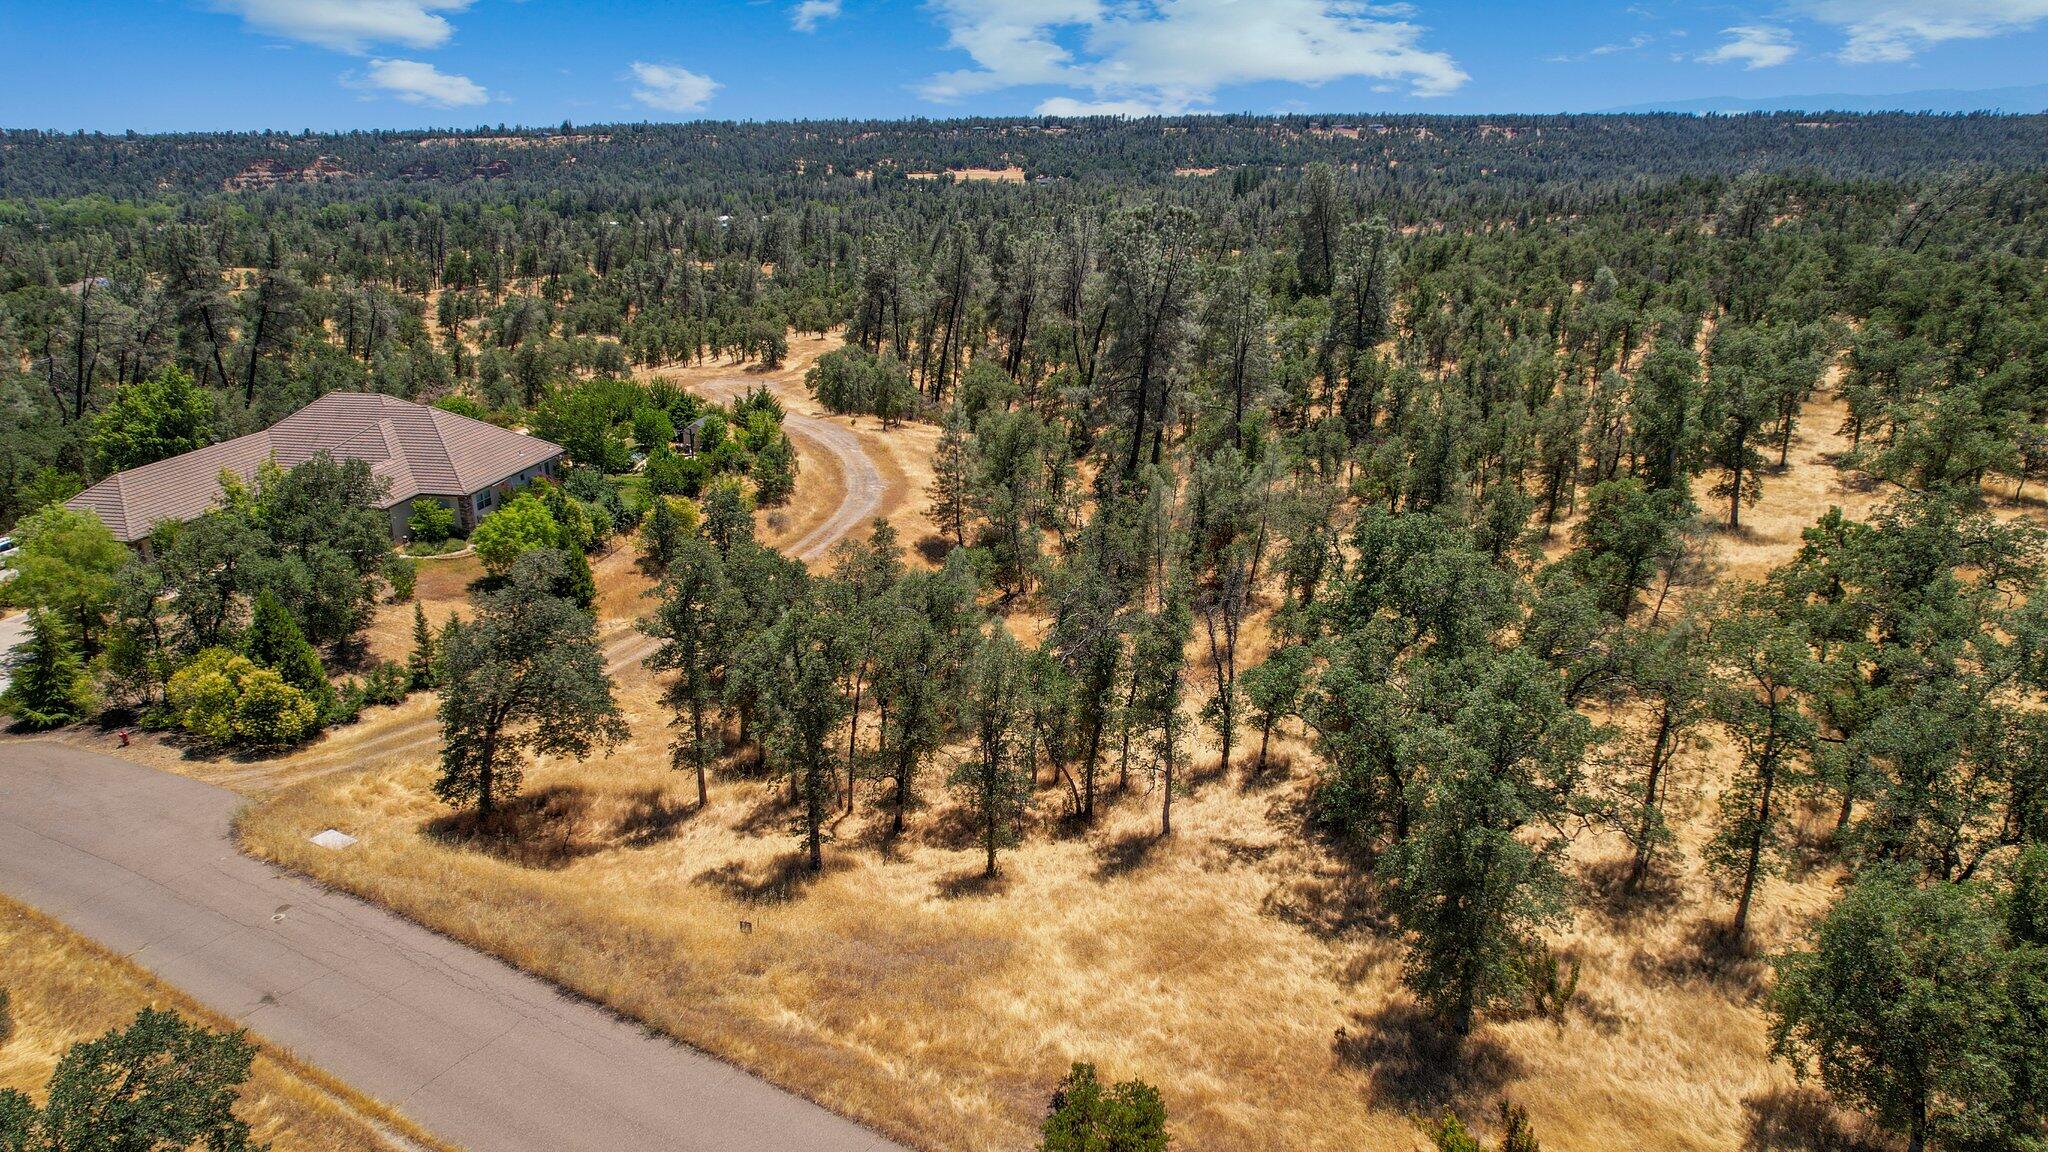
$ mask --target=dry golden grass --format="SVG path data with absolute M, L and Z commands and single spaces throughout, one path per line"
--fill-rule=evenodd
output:
M 1026 174 L 1024 168 L 1012 166 L 1003 168 L 975 167 L 949 169 L 944 172 L 905 172 L 906 178 L 914 180 L 935 181 L 947 175 L 960 182 L 983 182 L 1021 184 L 1025 182 Z
M 206 1027 L 229 1032 L 235 1025 L 160 982 L 130 962 L 31 909 L 0 896 L 0 984 L 11 996 L 12 1035 L 0 1035 L 0 1086 L 28 1092 L 40 1104 L 42 1089 L 60 1057 L 71 1045 L 125 1025 L 144 1007 L 173 1010 Z M 277 1048 L 261 1045 L 236 1113 L 252 1127 L 255 1139 L 280 1152 L 388 1152 L 392 1149 L 444 1149 L 442 1145 L 392 1109 L 367 1098 Z
M 825 874 L 811 879 L 797 869 L 790 817 L 772 785 L 722 774 L 707 812 L 694 811 L 692 783 L 668 769 L 658 684 L 630 660 L 618 668 L 634 738 L 609 760 L 536 765 L 513 815 L 517 836 L 481 836 L 430 798 L 435 742 L 426 705 L 410 704 L 288 760 L 270 780 L 301 781 L 258 800 L 238 826 L 247 849 L 404 913 L 926 1149 L 1026 1148 L 1051 1088 L 1070 1060 L 1093 1060 L 1111 1077 L 1140 1076 L 1162 1089 L 1180 1146 L 1193 1149 L 1404 1149 L 1424 1146 L 1412 1118 L 1447 1106 L 1482 1115 L 1504 1094 L 1528 1107 L 1547 1146 L 1575 1150 L 1849 1147 L 1859 1140 L 1830 1108 L 1767 1059 L 1759 953 L 1785 946 L 1834 895 L 1840 876 L 1806 864 L 1762 888 L 1751 954 L 1730 954 L 1718 937 L 1730 906 L 1694 863 L 1726 752 L 1692 755 L 1680 779 L 1682 861 L 1641 897 L 1615 894 L 1622 845 L 1592 834 L 1573 850 L 1587 899 L 1551 943 L 1584 969 L 1580 997 L 1563 1021 L 1495 1017 L 1483 1022 L 1462 1062 L 1445 1057 L 1399 982 L 1400 951 L 1350 864 L 1303 834 L 1303 768 L 1254 781 L 1209 771 L 1176 806 L 1176 837 L 1156 840 L 1157 795 L 1141 780 L 1085 833 L 1058 824 L 1059 794 L 1043 792 L 1039 822 L 993 884 L 980 881 L 978 855 L 944 802 L 916 815 L 910 836 L 889 842 L 874 792 L 834 828 Z M 1834 501 L 1862 510 L 1828 464 L 1836 422 L 1822 401 L 1809 414 L 1787 474 L 1771 476 L 1740 537 L 1717 533 L 1723 579 L 1755 575 L 1792 555 L 1800 527 Z M 641 578 L 622 560 L 597 565 L 608 631 L 640 609 Z M 348 854 L 314 853 L 306 835 L 332 825 L 362 839 Z M 893 499 L 921 504 L 911 462 Z M 1305 766 L 1307 751 L 1291 736 L 1276 744 L 1282 758 Z M 911 430 L 862 429 L 884 451 Z

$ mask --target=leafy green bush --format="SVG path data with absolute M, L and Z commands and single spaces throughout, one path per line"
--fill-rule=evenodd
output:
M 560 537 L 560 529 L 546 505 L 531 493 L 522 492 L 482 519 L 471 535 L 471 543 L 487 570 L 494 575 L 503 575 L 522 554 L 539 549 L 555 547 Z
M 241 742 L 259 746 L 276 746 L 298 742 L 317 729 L 321 711 L 313 696 L 289 683 L 277 671 L 261 667 L 246 657 L 218 647 L 202 651 L 171 677 L 166 689 L 165 720 L 192 736 L 218 744 Z
M 203 650 L 172 675 L 165 689 L 167 719 L 171 725 L 199 738 L 226 744 L 234 738 L 234 718 L 243 680 L 257 668 L 254 662 L 229 650 L 215 647 Z
M 288 683 L 276 671 L 258 668 L 243 678 L 234 711 L 233 732 L 240 741 L 260 747 L 273 747 L 296 743 L 317 728 L 318 709 L 308 694 Z
M 456 533 L 458 522 L 455 511 L 437 500 L 426 497 L 413 500 L 409 507 L 408 527 L 414 539 L 429 543 L 438 543 L 446 540 Z
M 1165 1107 L 1156 1089 L 1138 1080 L 1122 1081 L 1105 1090 L 1091 1064 L 1076 1062 L 1053 1096 L 1046 1120 L 1042 1126 L 1041 1152 L 1160 1152 L 1168 1146 Z

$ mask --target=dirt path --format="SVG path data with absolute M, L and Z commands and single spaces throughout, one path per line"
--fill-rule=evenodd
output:
M 805 414 L 791 409 L 786 412 L 784 426 L 801 451 L 807 447 L 813 455 L 830 457 L 841 479 L 838 501 L 824 518 L 781 549 L 788 554 L 808 564 L 823 559 L 836 542 L 868 522 L 881 508 L 887 489 L 884 477 L 855 431 L 829 418 Z M 690 384 L 691 391 L 707 399 L 726 403 L 761 385 L 761 380 L 744 377 L 724 377 Z
M 934 424 L 906 423 L 885 430 L 876 420 L 836 415 L 822 408 L 810 396 L 803 377 L 818 357 L 843 345 L 838 337 L 796 336 L 783 366 L 771 371 L 731 364 L 662 368 L 645 375 L 671 381 L 704 398 L 724 403 L 756 388 L 766 387 L 785 408 L 785 426 L 798 450 L 800 470 L 795 496 L 787 506 L 763 511 L 760 533 L 762 541 L 813 566 L 820 564 L 839 540 L 860 536 L 876 516 L 890 519 L 903 543 L 913 546 L 935 531 L 923 506 L 931 478 L 931 461 L 940 432 Z

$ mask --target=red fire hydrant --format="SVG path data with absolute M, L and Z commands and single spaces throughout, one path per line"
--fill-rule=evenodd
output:
M 126 728 L 121 728 L 117 734 L 119 739 L 120 747 L 125 748 L 130 747 L 130 729 Z

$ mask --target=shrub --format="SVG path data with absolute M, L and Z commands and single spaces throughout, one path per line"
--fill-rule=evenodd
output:
M 390 589 L 390 600 L 395 603 L 409 601 L 414 597 L 416 590 L 418 567 L 416 562 L 409 557 L 393 554 L 386 562 L 383 569 L 383 576 Z
M 222 648 L 209 648 L 202 651 L 171 676 L 165 690 L 167 715 L 172 725 L 196 737 L 221 743 L 234 739 L 234 718 L 242 683 L 257 667 L 250 659 Z
M 1105 1090 L 1090 1063 L 1075 1063 L 1056 1091 L 1042 1127 L 1041 1152 L 1161 1152 L 1170 1141 L 1165 1129 L 1166 1111 L 1157 1090 L 1139 1080 L 1122 1081 Z
M 489 419 L 490 412 L 483 404 L 472 398 L 461 395 L 448 395 L 435 400 L 433 407 L 481 421 Z
M 414 539 L 429 543 L 441 543 L 455 534 L 458 522 L 455 511 L 435 499 L 423 497 L 413 501 L 409 507 L 408 527 Z
M 483 519 L 472 533 L 471 542 L 486 569 L 494 576 L 503 576 L 520 555 L 537 549 L 555 547 L 561 533 L 547 506 L 530 493 L 522 492 Z
M 258 746 L 279 746 L 298 742 L 317 727 L 318 713 L 315 703 L 306 693 L 288 683 L 273 670 L 256 668 L 244 677 L 234 709 L 233 732 L 241 741 Z
M 663 449 L 650 455 L 646 467 L 646 476 L 649 489 L 657 495 L 694 497 L 700 494 L 711 468 L 704 456 L 685 456 Z
M 170 724 L 202 740 L 225 744 L 238 741 L 263 746 L 296 743 L 318 728 L 321 708 L 314 696 L 293 686 L 274 670 L 260 667 L 251 659 L 221 648 L 205 649 L 172 676 L 166 688 L 165 716 Z
M 362 699 L 365 704 L 380 706 L 394 705 L 403 701 L 411 687 L 411 677 L 406 665 L 390 662 L 376 664 L 359 682 Z

